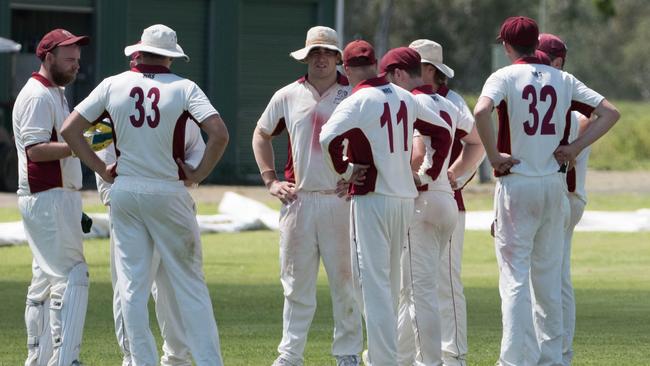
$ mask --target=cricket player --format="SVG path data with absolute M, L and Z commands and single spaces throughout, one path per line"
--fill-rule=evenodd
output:
M 19 172 L 18 203 L 29 246 L 33 256 L 32 280 L 28 290 L 25 313 L 28 355 L 25 365 L 71 366 L 80 364 L 78 360 L 87 305 L 89 278 L 88 269 L 83 253 L 81 224 L 82 208 L 80 191 L 82 183 L 81 165 L 78 159 L 71 157 L 71 149 L 63 140 L 60 133 L 64 121 L 70 112 L 64 93 L 64 87 L 74 81 L 79 69 L 81 46 L 89 44 L 88 36 L 76 36 L 64 29 L 55 29 L 45 35 L 37 46 L 36 55 L 41 61 L 40 69 L 32 75 L 18 95 L 13 110 L 13 129 L 19 162 Z
M 117 284 L 132 359 L 135 365 L 158 365 L 158 359 L 155 341 L 149 328 L 147 304 L 152 284 L 153 247 L 160 253 L 160 265 L 168 275 L 171 288 L 170 294 L 178 303 L 180 320 L 186 332 L 187 342 L 196 365 L 222 365 L 218 334 L 211 301 L 202 270 L 202 250 L 194 203 L 182 181 L 200 182 L 210 173 L 224 152 L 229 136 L 224 123 L 201 89 L 193 82 L 173 74 L 169 68 L 175 58 L 189 59 L 177 42 L 176 32 L 164 25 L 157 24 L 144 29 L 140 43 L 125 48 L 125 56 L 141 51 L 143 61 L 133 69 L 105 79 L 75 109 L 66 122 L 62 132 L 71 147 L 87 165 L 109 183 L 113 182 L 113 172 L 90 148 L 83 138 L 82 130 L 106 113 L 114 123 L 115 146 L 117 155 L 116 174 L 110 195 L 111 215 L 115 245 Z M 209 137 L 202 159 L 194 170 L 184 162 L 185 125 L 190 115 Z
M 280 220 L 280 256 L 281 280 L 284 291 L 283 334 L 278 350 L 279 354 L 273 365 L 303 366 L 303 354 L 310 325 L 316 309 L 316 283 L 321 257 L 328 277 L 333 305 L 334 331 L 332 351 L 338 366 L 357 366 L 360 361 L 359 355 L 363 346 L 361 315 L 354 296 L 350 249 L 349 224 L 350 203 L 336 195 L 338 176 L 326 167 L 318 137 L 322 127 L 335 109 L 350 93 L 349 81 L 337 72 L 336 67 L 341 61 L 341 51 L 338 46 L 336 32 L 329 27 L 315 26 L 308 31 L 304 48 L 291 53 L 294 59 L 307 64 L 307 74 L 276 92 L 258 121 L 252 140 L 254 154 L 264 182 L 270 193 L 283 202 Z M 289 158 L 285 170 L 285 181 L 280 181 L 275 174 L 272 139 L 286 129 L 290 142 Z
M 461 271 L 465 223 L 465 208 L 462 192 L 464 186 L 484 157 L 484 150 L 476 129 L 473 116 L 462 96 L 449 88 L 446 81 L 455 76 L 454 70 L 443 63 L 443 50 L 441 45 L 428 39 L 417 39 L 408 46 L 417 51 L 421 57 L 421 74 L 423 82 L 437 95 L 431 97 L 441 99 L 441 103 L 451 102 L 460 112 L 458 125 L 453 136 L 452 148 L 447 174 L 458 209 L 457 221 L 449 243 L 441 254 L 441 261 L 437 282 L 438 308 L 440 316 L 441 334 L 441 344 L 443 364 L 447 366 L 466 366 L 467 347 L 467 320 L 466 305 L 461 276 Z M 407 327 L 399 334 L 406 342 L 411 336 Z M 415 349 L 411 347 L 404 355 L 408 360 L 412 360 Z M 442 108 L 451 117 L 453 108 Z M 400 322 L 408 322 L 408 317 L 402 317 L 400 311 Z M 472 121 L 467 125 L 460 121 Z M 439 176 L 439 180 L 445 179 Z
M 371 365 L 397 365 L 397 309 L 400 285 L 400 257 L 402 244 L 406 242 L 408 226 L 413 216 L 413 201 L 417 194 L 410 163 L 414 127 L 429 135 L 434 127 L 426 118 L 442 122 L 439 116 L 425 114 L 410 92 L 390 83 L 383 77 L 377 77 L 376 60 L 373 47 L 367 41 L 357 40 L 348 44 L 343 53 L 344 69 L 353 87 L 352 94 L 339 105 L 321 131 L 320 142 L 329 166 L 341 177 L 351 183 L 350 192 L 352 196 L 351 215 L 351 235 L 353 242 L 353 271 L 359 275 L 359 284 L 365 316 L 368 345 L 368 357 Z
M 538 41 L 538 28 L 535 21 L 526 17 L 518 16 L 506 19 L 501 27 L 498 39 L 502 43 L 506 54 L 513 64 L 496 71 L 487 79 L 474 111 L 479 134 L 498 179 L 495 194 L 495 248 L 500 271 L 499 282 L 503 329 L 499 365 L 562 365 L 562 332 L 561 272 L 565 229 L 568 223 L 569 208 L 562 166 L 574 160 L 579 153 L 609 130 L 619 118 L 617 109 L 603 97 L 587 87 L 572 75 L 543 64 L 534 56 Z M 568 144 L 571 127 L 570 110 L 577 110 L 587 116 L 597 115 L 591 128 L 573 142 Z M 496 105 L 499 116 L 497 139 L 492 129 L 490 115 Z M 536 334 L 537 342 L 532 342 L 529 334 Z
M 163 339 L 163 354 L 161 361 L 161 366 L 191 366 L 191 357 L 189 349 L 185 341 L 186 337 L 185 332 L 180 321 L 180 311 L 176 300 L 169 295 L 171 289 L 168 276 L 163 267 L 159 266 L 160 260 L 160 254 L 154 249 L 152 271 L 150 275 L 154 278 L 151 293 L 155 303 L 156 314 Z M 113 234 L 110 239 L 111 271 L 111 278 L 113 289 L 113 310 L 115 329 L 118 344 L 123 355 L 122 366 L 132 366 L 133 364 L 123 319 L 119 291 L 117 287 L 117 275 L 115 266 Z M 205 151 L 205 144 L 201 136 L 199 126 L 191 120 L 185 124 L 185 163 L 193 167 L 197 166 Z M 96 181 L 100 198 L 109 211 L 110 218 L 110 191 L 112 184 L 104 181 L 96 172 Z M 112 142 L 104 149 L 97 151 L 97 155 L 108 165 L 115 163 L 117 159 L 115 146 Z M 133 68 L 142 62 L 142 56 L 138 51 L 131 55 L 130 67 Z M 165 301 L 158 301 L 158 295 L 165 299 Z M 186 186 L 191 185 L 193 182 L 186 182 Z
M 588 146 L 578 154 L 573 169 L 569 169 L 567 173 L 567 180 L 568 196 L 570 207 L 570 216 L 569 225 L 565 233 L 564 242 L 564 250 L 562 264 L 562 307 L 564 332 L 563 337 L 563 365 L 567 366 L 571 364 L 573 356 L 573 339 L 575 332 L 575 318 L 576 308 L 570 268 L 571 246 L 574 229 L 582 217 L 587 200 L 585 186 L 585 181 L 589 156 L 592 146 Z M 538 50 L 549 57 L 550 65 L 562 71 L 566 60 L 567 48 L 564 42 L 558 37 L 552 34 L 542 33 L 539 37 Z M 575 110 L 571 115 L 572 121 L 572 127 L 580 136 L 589 125 L 589 119 Z
M 414 133 L 413 152 L 411 160 L 412 169 L 418 176 L 421 184 L 418 188 L 419 193 L 415 201 L 415 212 L 409 231 L 408 239 L 402 252 L 402 285 L 400 296 L 398 326 L 398 360 L 400 365 L 411 365 L 415 362 L 424 365 L 441 365 L 441 327 L 438 308 L 437 289 L 441 262 L 440 255 L 445 252 L 456 224 L 458 211 L 447 175 L 453 139 L 458 128 L 462 128 L 466 134 L 472 130 L 474 124 L 473 117 L 460 111 L 453 103 L 435 94 L 430 86 L 425 84 L 421 76 L 421 69 L 420 55 L 413 48 L 401 47 L 390 50 L 380 61 L 380 72 L 385 73 L 388 80 L 405 89 L 410 90 L 429 113 L 442 117 L 441 121 L 433 126 L 431 136 L 424 136 L 417 129 Z

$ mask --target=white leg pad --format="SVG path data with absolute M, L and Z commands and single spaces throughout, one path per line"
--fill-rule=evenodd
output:
M 25 320 L 27 332 L 27 338 L 28 356 L 24 366 L 45 366 L 52 355 L 52 340 L 49 322 L 49 299 L 42 302 L 36 302 L 28 299 L 26 304 L 25 313 Z
M 50 312 L 54 354 L 48 366 L 67 366 L 71 365 L 78 360 L 87 306 L 89 281 L 88 276 L 88 268 L 86 263 L 80 263 L 73 267 L 69 274 L 67 283 L 60 283 L 52 286 L 51 291 Z

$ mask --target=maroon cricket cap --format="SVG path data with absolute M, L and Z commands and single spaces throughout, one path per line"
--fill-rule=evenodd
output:
M 538 50 L 535 51 L 535 56 L 542 64 L 549 65 L 551 64 L 551 60 L 548 55 L 544 52 L 538 49 Z
M 363 66 L 376 64 L 376 59 L 374 50 L 373 46 L 369 43 L 363 40 L 356 40 L 349 43 L 345 48 L 343 54 L 343 63 L 346 65 L 355 67 L 358 66 Z
M 76 36 L 70 32 L 64 29 L 55 29 L 46 34 L 39 43 L 36 50 L 36 55 L 39 59 L 44 60 L 47 53 L 52 51 L 59 46 L 66 46 L 74 44 L 82 46 L 89 44 L 90 40 L 89 36 Z
M 532 46 L 536 46 L 538 41 L 539 32 L 537 24 L 533 19 L 522 16 L 517 16 L 515 17 L 510 17 L 505 20 L 501 26 L 497 41 L 502 41 L 512 45 L 527 47 Z
M 421 66 L 421 57 L 417 51 L 408 47 L 400 47 L 389 50 L 383 57 L 380 62 L 379 71 L 381 73 L 387 73 L 392 71 L 397 68 L 407 70 L 419 69 Z
M 567 48 L 564 42 L 558 37 L 552 34 L 546 33 L 541 33 L 539 36 L 539 43 L 537 49 L 545 53 L 551 57 L 557 57 L 566 58 Z

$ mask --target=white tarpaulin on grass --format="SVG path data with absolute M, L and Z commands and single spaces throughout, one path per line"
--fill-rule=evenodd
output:
M 250 230 L 278 230 L 279 212 L 274 210 L 259 202 L 232 192 L 226 192 L 219 205 L 218 209 L 220 213 L 215 215 L 197 215 L 197 220 L 202 233 L 225 232 L 236 232 Z M 578 231 L 629 232 L 650 231 L 650 209 L 641 209 L 636 211 L 620 212 L 592 211 L 586 211 L 576 229 Z M 0 245 L 11 245 L 24 244 L 26 240 L 22 222 L 14 222 L 0 223 Z M 466 229 L 471 230 L 488 230 L 494 218 L 493 211 L 468 211 L 466 218 Z M 94 213 L 89 215 L 93 220 L 93 224 L 90 234 L 85 234 L 85 238 L 104 238 L 109 236 L 108 214 Z
M 0 53 L 15 52 L 16 52 L 20 51 L 21 47 L 21 45 L 9 39 L 4 38 L 0 37 Z

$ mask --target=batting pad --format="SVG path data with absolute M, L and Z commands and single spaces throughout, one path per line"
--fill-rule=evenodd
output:
M 26 366 L 45 366 L 52 355 L 52 338 L 50 330 L 49 303 L 49 299 L 42 302 L 35 302 L 28 299 L 26 304 L 25 313 L 25 319 L 27 334 L 28 357 L 25 363 Z
M 99 151 L 105 148 L 113 142 L 113 128 L 111 123 L 107 121 L 100 121 L 88 128 L 84 131 L 83 135 L 86 140 L 91 147 L 93 151 Z
M 52 334 L 53 340 L 55 365 L 64 366 L 72 365 L 78 359 L 82 337 L 88 299 L 88 290 L 89 282 L 88 268 L 86 263 L 79 263 L 73 267 L 68 276 L 67 282 L 59 284 L 53 285 L 51 291 L 50 311 Z

